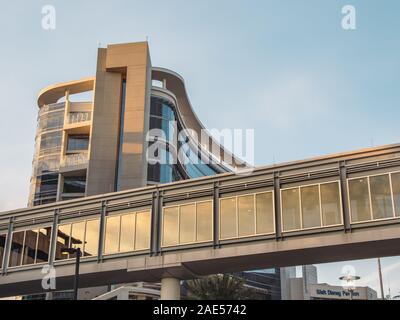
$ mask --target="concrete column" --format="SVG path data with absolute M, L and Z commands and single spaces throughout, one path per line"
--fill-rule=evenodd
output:
M 175 278 L 164 278 L 163 280 L 162 278 L 161 293 L 161 300 L 173 300 L 177 301 L 181 299 L 181 297 L 180 280 Z

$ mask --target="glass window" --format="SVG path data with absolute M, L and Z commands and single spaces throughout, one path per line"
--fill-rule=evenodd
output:
M 84 194 L 86 190 L 86 178 L 85 176 L 81 176 L 79 177 L 64 177 L 64 182 L 63 193 L 75 193 Z
M 301 187 L 301 191 L 302 216 L 303 222 L 303 228 L 307 228 L 320 227 L 321 225 L 320 199 L 319 194 L 319 186 L 309 186 L 305 187 Z
M 130 252 L 135 250 L 135 230 L 136 218 L 136 214 L 129 214 L 127 215 L 123 215 L 121 218 L 121 226 L 120 247 L 120 252 Z
M 352 222 L 358 222 L 371 220 L 371 212 L 369 196 L 368 179 L 366 178 L 361 178 L 359 179 L 349 180 L 349 186 L 350 206 L 351 210 Z
M 67 147 L 67 151 L 81 151 L 88 150 L 89 146 L 89 135 L 69 135 L 68 138 Z
M 189 205 L 184 205 L 180 207 L 180 228 L 179 232 L 180 234 L 180 238 L 179 240 L 180 244 L 191 243 L 192 243 L 196 241 L 196 204 L 191 204 Z
M 175 207 L 166 208 L 164 209 L 163 234 L 163 245 L 166 246 L 171 246 L 178 245 L 179 243 L 179 207 L 177 206 Z
M 147 211 L 148 212 L 143 212 L 137 213 L 136 224 L 136 233 L 135 250 L 145 250 L 150 248 L 150 239 L 151 217 L 151 213 Z
M 0 269 L 2 268 L 2 264 L 5 251 L 6 237 L 6 235 L 4 234 L 0 234 Z
M 400 173 L 394 173 L 391 175 L 392 181 L 392 185 L 393 193 L 395 208 L 396 216 L 399 217 L 400 217 Z
M 121 216 L 109 216 L 111 217 L 107 217 L 106 221 L 105 238 L 105 242 L 104 253 L 107 254 L 114 254 L 119 252 L 120 227 L 120 224 Z
M 323 225 L 326 226 L 337 225 L 342 223 L 340 194 L 339 183 L 335 182 L 336 183 L 329 183 L 320 185 L 321 191 L 321 199 L 322 211 Z
M 20 266 L 22 261 L 23 246 L 25 234 L 24 230 L 19 232 L 14 232 L 12 235 L 12 241 L 10 254 L 9 261 L 9 267 L 13 267 Z
M 99 235 L 99 223 L 100 223 L 99 219 L 95 219 L 97 220 L 93 220 L 87 221 L 86 225 L 85 240 L 84 252 L 84 256 L 96 256 L 98 255 Z
M 236 198 L 232 198 L 230 199 L 222 199 L 220 207 L 220 238 L 223 239 L 235 238 L 238 237 L 238 232 L 237 227 L 238 223 L 237 218 L 237 212 Z
M 301 229 L 300 205 L 299 198 L 299 190 L 297 187 L 296 189 L 282 190 L 282 208 L 283 226 L 283 230 L 286 231 Z
M 83 222 L 79 222 L 75 223 L 72 224 L 71 239 L 71 247 L 74 248 L 80 248 L 80 249 L 83 254 L 84 250 L 85 229 L 86 224 L 84 220 Z M 73 254 L 68 258 L 75 258 L 77 254 Z
M 380 219 L 389 218 L 393 217 L 393 209 L 391 192 L 389 175 L 382 175 L 380 176 L 374 176 L 370 177 L 370 187 L 372 207 L 373 217 L 375 219 Z
M 63 248 L 69 248 L 70 246 L 71 225 L 72 224 L 68 224 L 64 225 L 59 225 L 58 228 L 57 240 L 56 251 L 56 260 L 63 260 L 68 259 L 68 254 L 65 254 L 61 252 Z
M 255 235 L 255 216 L 254 199 L 254 195 L 250 195 L 248 196 L 244 196 L 238 197 L 238 203 L 239 225 L 239 237 L 243 237 L 248 236 Z
M 273 192 L 267 192 L 269 193 L 256 194 L 256 223 L 257 231 L 256 229 L 257 234 L 263 234 L 274 233 L 275 228 L 274 223 L 274 219 L 273 196 Z
M 207 202 L 202 202 L 197 204 L 197 242 L 212 241 L 213 239 L 213 204 L 212 200 Z
M 36 256 L 36 263 L 44 263 L 48 262 L 49 258 L 49 254 L 51 239 L 51 234 L 52 228 L 50 227 L 46 227 L 48 228 L 43 228 L 39 230 L 37 247 Z
M 62 131 L 56 131 L 58 132 L 54 132 L 41 135 L 40 150 L 41 154 L 42 153 L 46 150 L 61 147 L 62 139 Z
M 27 230 L 25 233 L 24 249 L 23 252 L 22 265 L 30 265 L 35 263 L 36 251 L 36 246 L 38 234 L 38 230 Z

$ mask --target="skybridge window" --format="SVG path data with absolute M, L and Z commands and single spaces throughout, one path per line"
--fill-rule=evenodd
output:
M 391 194 L 390 179 L 389 175 L 382 175 L 380 176 L 376 176 L 370 177 L 370 184 L 371 200 L 373 216 L 374 219 L 383 219 L 393 217 L 393 206 Z
M 162 247 L 168 247 L 198 243 L 209 242 L 213 240 L 213 201 L 202 201 L 204 202 L 199 202 L 166 207 L 163 210 L 163 226 Z
M 324 227 L 334 226 L 342 224 L 342 218 L 341 199 L 339 181 L 319 184 L 285 189 L 281 190 L 283 231 L 296 231 Z
M 354 178 L 348 180 L 349 196 L 351 215 L 351 221 L 354 223 L 366 222 L 376 220 L 392 219 L 400 216 L 400 173 L 393 173 L 389 174 L 372 175 L 367 177 Z
M 400 172 L 398 173 L 392 173 L 391 175 L 391 179 L 393 194 L 394 203 L 395 211 L 395 215 L 398 217 L 400 217 Z
M 275 232 L 274 210 L 273 197 L 273 192 L 262 192 L 264 193 L 259 193 L 233 197 L 221 199 L 220 204 L 220 239 L 223 240 L 272 234 Z
M 98 255 L 99 228 L 100 224 L 100 219 L 92 219 L 90 220 L 79 221 L 72 223 L 59 225 L 58 228 L 56 250 L 56 260 L 63 260 L 75 258 L 75 255 L 70 255 L 61 253 L 62 249 L 71 247 L 74 248 L 80 248 L 82 252 L 83 257 L 94 257 Z
M 107 255 L 132 252 L 136 251 L 147 250 L 150 248 L 151 211 L 144 211 L 142 212 L 126 213 L 128 214 L 110 216 L 106 218 L 105 238 L 104 245 L 104 254 Z
M 51 237 L 51 227 L 46 227 L 44 228 L 20 231 L 14 232 L 12 235 L 12 239 L 11 250 L 9 260 L 9 267 L 16 267 L 20 266 L 37 264 L 42 263 L 47 263 L 49 258 L 49 254 Z

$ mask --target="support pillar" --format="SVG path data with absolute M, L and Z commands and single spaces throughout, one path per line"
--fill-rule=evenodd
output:
M 181 291 L 180 280 L 175 278 L 164 278 L 163 280 L 162 278 L 161 289 L 161 300 L 173 300 L 177 301 L 181 299 Z

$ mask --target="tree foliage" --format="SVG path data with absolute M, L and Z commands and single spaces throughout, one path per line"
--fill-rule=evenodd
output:
M 245 286 L 245 281 L 244 279 L 227 274 L 210 276 L 202 279 L 191 280 L 186 283 L 186 287 L 188 295 L 188 299 L 197 300 L 248 300 L 261 299 L 261 294 L 254 289 Z

